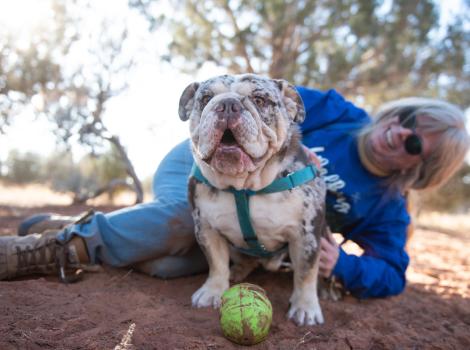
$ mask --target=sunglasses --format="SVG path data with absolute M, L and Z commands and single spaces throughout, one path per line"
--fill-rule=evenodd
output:
M 404 110 L 399 116 L 399 121 L 402 127 L 409 129 L 411 129 L 413 133 L 406 138 L 404 143 L 404 147 L 406 152 L 411 155 L 420 155 L 423 150 L 423 145 L 422 138 L 417 134 L 415 130 L 417 126 L 417 122 L 415 113 L 413 108 L 409 110 Z

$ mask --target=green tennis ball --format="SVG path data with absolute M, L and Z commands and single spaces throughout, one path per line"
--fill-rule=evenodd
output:
M 226 291 L 222 296 L 220 311 L 220 323 L 224 336 L 235 343 L 243 345 L 252 345 L 263 341 L 268 335 L 272 320 L 272 306 L 263 289 L 259 286 L 247 283 L 244 283 L 235 285 Z

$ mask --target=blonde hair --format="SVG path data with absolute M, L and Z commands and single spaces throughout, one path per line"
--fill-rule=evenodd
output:
M 381 106 L 374 118 L 374 122 L 363 130 L 359 136 L 362 142 L 371 133 L 377 123 L 392 118 L 403 113 L 427 117 L 419 119 L 418 128 L 428 133 L 440 133 L 437 144 L 433 146 L 433 151 L 425 160 L 403 173 L 399 171 L 389 176 L 389 184 L 403 192 L 409 189 L 426 189 L 440 186 L 448 180 L 461 166 L 470 147 L 470 136 L 466 129 L 464 113 L 456 106 L 443 101 L 425 98 L 411 97 L 390 102 Z

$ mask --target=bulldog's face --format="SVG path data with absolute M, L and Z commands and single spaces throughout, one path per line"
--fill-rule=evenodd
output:
M 264 166 L 269 159 L 283 148 L 290 137 L 291 127 L 296 123 L 303 121 L 305 113 L 302 101 L 295 88 L 283 80 L 274 80 L 254 75 L 244 75 L 216 77 L 201 83 L 192 83 L 184 91 L 180 99 L 179 110 L 179 115 L 182 120 L 190 120 L 190 131 L 193 150 L 196 162 L 201 166 L 214 172 L 216 176 L 243 177 L 255 172 Z

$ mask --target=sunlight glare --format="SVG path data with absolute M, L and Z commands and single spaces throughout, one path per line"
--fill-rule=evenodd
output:
M 12 1 L 0 1 L 0 30 L 16 37 L 23 36 L 31 36 L 40 26 L 45 24 L 52 18 L 53 14 L 51 7 L 51 2 L 48 0 L 16 0 Z

